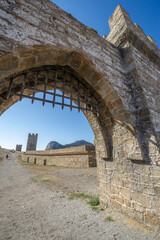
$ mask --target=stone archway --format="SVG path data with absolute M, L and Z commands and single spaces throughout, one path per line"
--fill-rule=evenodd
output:
M 15 96 L 12 97 L 7 100 L 5 98 L 6 94 L 9 84 L 9 80 L 11 76 L 15 76 L 19 73 L 23 72 L 28 71 L 32 68 L 42 68 L 45 66 L 59 66 L 63 67 L 68 66 L 77 77 L 81 79 L 91 88 L 93 93 L 96 97 L 99 103 L 99 116 L 100 117 L 96 118 L 92 115 L 94 114 L 86 113 L 85 114 L 91 126 L 96 137 L 96 141 L 97 145 L 101 150 L 99 156 L 106 159 L 112 157 L 112 139 L 109 135 L 114 121 L 115 120 L 126 122 L 126 117 L 127 115 L 124 109 L 122 102 L 115 91 L 110 85 L 108 81 L 98 72 L 92 64 L 79 53 L 71 50 L 65 49 L 59 49 L 52 47 L 36 47 L 29 49 L 11 53 L 1 57 L 3 64 L 1 68 L 2 72 L 1 77 L 1 82 L 3 83 L 3 87 L 1 90 L 1 115 L 8 108 L 20 99 Z

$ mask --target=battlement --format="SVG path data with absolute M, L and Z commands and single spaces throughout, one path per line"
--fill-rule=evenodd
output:
M 132 23 L 129 13 L 124 9 L 123 9 L 121 5 L 118 5 L 111 17 L 110 17 L 108 21 L 110 29 L 110 31 L 112 31 L 116 25 L 117 24 L 115 24 L 118 19 L 118 22 L 120 18 L 122 22 L 123 21 L 127 23 L 127 22 L 131 22 Z
M 29 136 L 38 136 L 38 134 L 30 133 L 29 132 Z
M 154 63 L 159 64 L 160 56 L 160 52 L 158 47 L 154 39 L 149 36 L 146 36 L 146 35 L 141 27 L 136 23 L 133 24 L 129 15 L 122 7 L 122 6 L 118 5 L 113 14 L 110 18 L 109 20 L 110 32 L 108 36 L 103 37 L 116 46 L 121 48 L 128 47 L 131 45 L 135 47 L 144 54 L 151 59 Z

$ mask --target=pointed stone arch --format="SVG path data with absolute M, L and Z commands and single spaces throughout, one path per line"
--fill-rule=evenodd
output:
M 99 117 L 97 118 L 91 113 L 84 113 L 95 135 L 97 150 L 97 155 L 101 158 L 107 159 L 112 157 L 112 134 L 109 132 L 112 132 L 112 127 L 115 120 L 126 122 L 126 118 L 127 114 L 119 97 L 108 81 L 97 71 L 95 66 L 91 62 L 78 52 L 71 50 L 48 46 L 36 46 L 34 47 L 7 54 L 1 57 L 1 63 L 0 71 L 1 69 L 0 81 L 4 87 L 0 89 L 1 98 L 0 111 L 0 115 L 5 111 L 12 105 L 20 99 L 15 96 L 13 96 L 6 101 L 5 96 L 6 92 L 9 85 L 9 81 L 10 77 L 22 72 L 28 71 L 32 68 L 40 68 L 46 66 L 54 66 L 69 67 L 75 75 L 87 84 L 92 90 L 98 101 L 99 105 Z

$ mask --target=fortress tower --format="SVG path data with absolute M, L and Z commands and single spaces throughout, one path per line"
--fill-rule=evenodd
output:
M 21 151 L 22 149 L 22 145 L 16 145 L 16 151 Z
M 28 139 L 27 144 L 26 151 L 31 151 L 36 150 L 37 141 L 38 135 L 39 134 L 33 134 L 29 133 L 28 135 Z

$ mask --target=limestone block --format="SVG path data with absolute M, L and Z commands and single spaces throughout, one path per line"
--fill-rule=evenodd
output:
M 152 211 L 146 210 L 144 214 L 144 219 L 145 223 L 149 224 L 150 225 L 156 225 L 160 226 L 160 221 L 157 215 Z
M 131 207 L 131 201 L 126 198 L 124 198 L 124 202 L 125 206 L 130 207 Z
M 131 200 L 131 190 L 130 190 L 126 188 L 120 188 L 120 194 L 124 197 L 130 200 Z
M 110 200 L 111 205 L 112 205 L 119 210 L 122 208 L 122 204 L 117 201 L 113 199 Z
M 144 208 L 143 205 L 136 202 L 133 202 L 133 206 L 134 210 L 139 211 L 137 212 L 143 213 L 144 212 Z
M 132 192 L 131 196 L 132 200 L 143 205 L 146 209 L 147 208 L 151 207 L 151 199 L 145 195 L 137 192 Z

